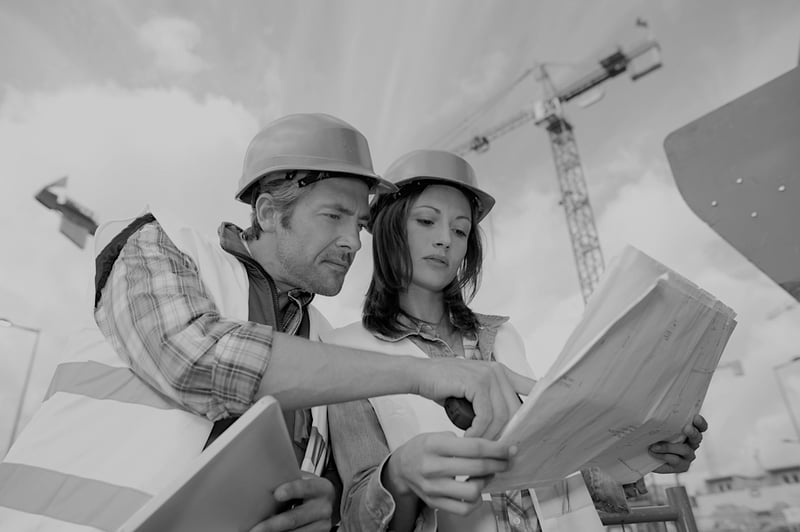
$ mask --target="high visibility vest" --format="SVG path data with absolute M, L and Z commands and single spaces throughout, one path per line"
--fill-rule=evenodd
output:
M 377 397 L 369 399 L 379 421 L 389 447 L 393 451 L 415 436 L 422 433 L 448 431 L 463 437 L 463 431 L 454 426 L 447 416 L 444 408 L 430 400 L 416 395 L 402 394 Z M 543 532 L 566 532 L 570 531 L 599 532 L 604 530 L 582 477 L 579 473 L 560 482 L 530 490 Z M 422 532 L 495 532 L 497 528 L 491 503 L 488 496 L 484 496 L 483 504 L 465 517 L 437 512 L 426 506 L 422 510 Z M 324 342 L 394 355 L 410 355 L 427 358 L 427 354 L 408 339 L 395 342 L 382 341 L 374 336 L 358 322 L 323 335 Z M 494 358 L 519 374 L 531 377 L 533 373 L 527 360 L 522 339 L 512 325 L 507 322 L 499 326 L 493 347 Z
M 18 532 L 51 531 L 80 532 L 117 530 L 133 513 L 191 463 L 201 452 L 213 426 L 212 421 L 185 410 L 169 397 L 158 392 L 136 376 L 94 326 L 81 332 L 75 360 L 58 365 L 44 401 L 0 464 L 0 530 Z M 247 320 L 249 287 L 246 272 L 237 259 L 221 249 L 218 243 L 206 240 L 164 211 L 154 214 L 172 241 L 195 261 L 205 285 L 221 314 L 232 319 Z M 101 250 L 131 219 L 106 225 L 97 232 L 96 247 Z M 318 311 L 309 306 L 310 337 L 314 339 L 331 327 Z M 308 449 L 302 466 L 312 473 L 324 465 L 325 460 L 311 461 L 310 456 L 326 455 L 327 445 L 322 449 Z M 324 433 L 323 441 L 327 443 L 327 413 L 325 407 L 312 409 L 313 426 Z

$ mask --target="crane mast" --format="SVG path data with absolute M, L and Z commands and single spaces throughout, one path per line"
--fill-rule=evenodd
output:
M 597 284 L 604 269 L 604 260 L 597 230 L 572 125 L 562 117 L 557 117 L 546 126 L 549 135 L 561 196 L 560 202 L 564 209 L 583 300 L 587 301 Z
M 651 39 L 647 39 L 626 52 L 620 49 L 599 61 L 599 67 L 559 90 L 555 90 L 544 65 L 539 67 L 540 78 L 550 96 L 525 107 L 515 115 L 452 149 L 456 153 L 464 155 L 472 151 L 480 153 L 487 151 L 492 141 L 530 121 L 545 128 L 548 132 L 561 195 L 560 203 L 564 209 L 582 296 L 585 302 L 594 290 L 604 269 L 604 261 L 573 128 L 564 116 L 561 104 L 574 99 L 606 81 L 628 70 L 633 60 L 651 51 L 655 52 L 657 59 L 641 70 L 632 72 L 632 80 L 638 79 L 661 66 L 658 43 Z

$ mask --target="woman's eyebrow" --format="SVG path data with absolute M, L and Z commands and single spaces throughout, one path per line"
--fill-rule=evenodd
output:
M 419 209 L 429 209 L 434 211 L 435 213 L 440 214 L 443 212 L 438 208 L 431 205 L 419 204 L 415 206 L 414 206 L 412 210 L 413 211 Z
M 441 210 L 435 206 L 422 204 L 419 204 L 413 207 L 412 212 L 417 209 L 423 208 L 426 209 L 430 209 L 434 211 L 438 214 L 441 214 Z M 467 215 L 460 215 L 455 219 L 464 219 L 468 221 L 472 219 Z

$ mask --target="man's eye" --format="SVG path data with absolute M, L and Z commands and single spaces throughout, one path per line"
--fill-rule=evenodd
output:
M 341 217 L 341 215 L 337 213 L 325 213 L 325 217 L 326 216 L 334 220 L 339 220 Z

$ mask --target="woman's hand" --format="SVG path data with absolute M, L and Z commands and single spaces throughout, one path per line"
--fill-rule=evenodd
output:
M 289 531 L 316 532 L 329 532 L 332 527 L 331 519 L 335 495 L 333 485 L 328 480 L 312 474 L 303 472 L 301 479 L 295 480 L 281 485 L 275 489 L 274 496 L 277 502 L 286 502 L 297 499 L 300 503 L 283 512 L 270 517 L 253 527 L 250 532 L 284 532 Z
M 706 431 L 708 427 L 707 421 L 699 414 L 694 417 L 692 423 L 686 425 L 682 431 L 686 438 L 680 443 L 659 442 L 650 446 L 649 451 L 651 455 L 657 459 L 666 462 L 653 471 L 657 473 L 673 474 L 686 472 L 689 468 L 691 463 L 696 457 L 695 452 L 699 447 L 703 437 L 702 432 Z
M 495 473 L 505 471 L 509 466 L 509 460 L 516 452 L 517 448 L 480 438 L 459 438 L 448 432 L 422 434 L 413 438 L 397 449 L 391 456 L 384 470 L 382 480 L 394 497 L 402 499 L 408 504 L 410 497 L 417 497 L 430 507 L 461 515 L 469 513 L 481 500 L 481 491 Z M 468 477 L 458 481 L 456 477 Z

